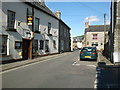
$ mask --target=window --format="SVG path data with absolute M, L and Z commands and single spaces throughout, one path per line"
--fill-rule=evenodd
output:
M 53 40 L 53 46 L 56 50 L 56 42 L 57 41 Z
M 7 24 L 8 31 L 9 30 L 16 30 L 14 29 L 15 21 L 15 12 L 8 10 L 7 15 L 8 13 L 7 21 L 8 19 Z
M 49 40 L 46 40 L 45 43 L 45 52 L 49 52 Z
M 44 46 L 44 41 L 42 40 L 40 40 L 40 49 L 43 50 Z
M 0 35 L 0 40 L 2 37 L 2 41 L 0 43 L 0 55 L 7 55 L 7 36 L 5 35 Z
M 39 18 L 35 18 L 35 32 L 39 32 Z
M 51 23 L 48 23 L 48 34 L 50 34 L 51 27 Z
M 15 41 L 15 49 L 22 49 L 22 42 L 20 41 Z
M 33 54 L 38 54 L 38 40 L 34 40 L 33 43 Z
M 98 42 L 92 42 L 92 46 L 98 46 Z
M 66 38 L 66 30 L 64 28 L 64 35 Z
M 93 34 L 93 40 L 96 40 L 97 38 L 97 34 Z

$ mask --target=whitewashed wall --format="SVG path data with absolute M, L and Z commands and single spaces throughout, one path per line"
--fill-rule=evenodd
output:
M 15 49 L 15 41 L 21 41 L 22 43 L 22 38 L 26 37 L 25 36 L 25 34 L 23 34 L 27 31 L 31 31 L 30 30 L 26 22 L 27 8 L 32 9 L 31 7 L 26 4 L 22 2 L 10 2 L 12 3 L 3 2 L 2 5 L 2 18 L 5 18 L 3 19 L 2 20 L 2 32 L 4 35 L 8 35 L 8 44 L 7 42 L 8 46 L 7 53 L 8 56 L 1 59 L 6 60 L 10 59 L 14 58 L 12 59 L 19 59 L 23 57 L 19 54 L 22 50 L 23 49 Z M 59 25 L 58 26 L 59 21 L 58 20 L 52 17 L 47 14 L 40 11 L 36 9 L 35 8 L 35 13 L 34 13 L 35 15 L 34 16 L 38 18 L 40 18 L 40 31 L 42 34 L 45 32 L 43 32 L 45 29 L 47 34 L 48 30 L 47 32 L 48 24 L 48 22 L 50 22 L 52 26 L 51 34 L 53 35 L 52 37 L 48 36 L 45 34 L 45 39 L 48 39 L 49 41 L 50 53 L 57 53 L 58 51 L 58 37 L 59 29 L 58 31 Z M 15 17 L 15 29 L 17 29 L 17 32 L 7 31 L 6 32 L 7 26 L 7 10 L 10 10 L 16 12 Z M 44 39 L 43 35 L 39 34 L 35 33 L 34 39 L 40 40 L 44 40 Z M 56 45 L 57 49 L 54 49 L 53 46 L 53 40 L 57 41 L 56 42 Z M 47 54 L 44 51 L 43 49 L 43 51 L 39 50 L 39 49 L 38 47 L 39 52 L 40 56 L 42 54 Z M 18 22 L 22 22 L 20 24 L 20 26 L 18 26 Z M 53 33 L 56 32 L 55 34 Z
M 24 31 L 26 30 L 30 30 L 27 25 L 26 21 L 27 9 L 28 8 L 30 9 L 31 7 L 21 2 L 13 2 L 7 3 L 9 2 L 3 2 L 2 5 L 2 19 L 3 17 L 2 22 L 2 30 L 4 35 L 8 35 L 8 46 L 7 55 L 9 56 L 8 58 L 4 57 L 6 58 L 3 57 L 2 59 L 4 60 L 5 58 L 6 60 L 11 58 L 14 59 L 19 59 L 23 57 L 19 54 L 22 50 L 23 49 L 15 49 L 15 41 L 22 41 L 22 39 L 24 36 Z M 15 16 L 15 29 L 18 31 L 16 32 L 10 31 L 6 31 L 7 27 L 7 10 L 10 10 L 15 12 L 16 13 Z M 18 22 L 21 22 L 20 26 L 18 26 Z
M 51 16 L 50 16 L 47 14 L 42 12 L 42 11 L 35 9 L 35 11 L 34 15 L 35 13 L 34 17 L 36 17 L 40 19 L 40 23 L 39 30 L 41 33 L 42 34 L 35 34 L 35 35 L 34 39 L 43 40 L 44 40 L 44 38 L 48 40 L 49 40 L 49 46 L 50 52 L 48 53 L 58 53 L 58 37 L 59 29 L 58 31 L 59 25 L 59 21 Z M 49 32 L 53 35 L 51 36 L 46 35 L 48 34 L 48 22 L 52 23 L 51 24 L 51 32 Z M 46 54 L 44 50 L 40 50 L 38 49 L 40 56 L 42 54 Z M 57 46 L 56 50 L 53 46 L 53 40 L 57 41 L 56 42 L 56 48 Z M 55 32 L 57 33 L 54 33 Z

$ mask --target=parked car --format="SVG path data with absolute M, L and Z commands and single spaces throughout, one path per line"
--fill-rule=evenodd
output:
M 86 59 L 90 59 L 97 60 L 98 55 L 96 47 L 83 47 L 80 52 L 80 60 Z

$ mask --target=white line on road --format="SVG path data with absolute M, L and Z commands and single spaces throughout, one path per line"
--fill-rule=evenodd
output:
M 86 65 L 92 67 L 97 67 L 94 65 Z

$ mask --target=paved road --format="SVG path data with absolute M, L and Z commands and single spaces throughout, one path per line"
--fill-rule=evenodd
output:
M 95 61 L 79 61 L 78 58 L 79 58 L 78 54 L 79 52 L 77 51 L 75 51 L 70 53 L 64 54 L 63 55 L 59 57 L 55 57 L 51 59 L 46 59 L 48 60 L 38 62 L 34 64 L 29 65 L 19 68 L 11 70 L 7 72 L 3 72 L 2 78 L 3 82 L 3 88 L 94 88 L 94 83 L 96 72 L 96 66 L 97 62 Z

